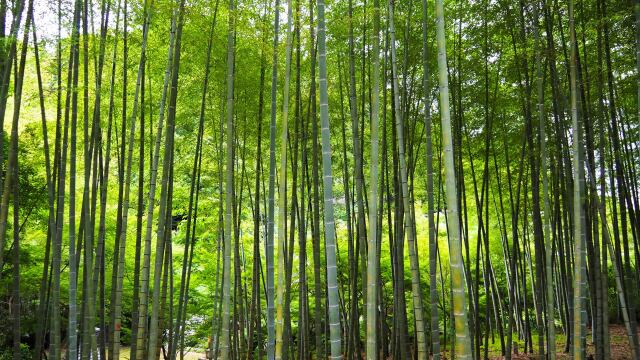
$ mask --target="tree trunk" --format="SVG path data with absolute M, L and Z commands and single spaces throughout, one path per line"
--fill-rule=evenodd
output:
M 374 0 L 374 19 L 372 59 L 373 66 L 372 83 L 373 83 L 371 109 L 371 135 L 369 197 L 370 201 L 369 210 L 369 221 L 367 267 L 366 318 L 367 322 L 366 335 L 366 360 L 378 360 L 378 337 L 383 334 L 378 334 L 378 301 L 379 291 L 378 287 L 379 275 L 379 263 L 378 208 L 378 192 L 379 136 L 378 132 L 379 126 L 379 103 L 380 86 L 379 82 L 380 64 L 379 58 L 380 48 L 380 7 L 379 0 Z
M 341 327 L 339 315 L 339 301 L 337 277 L 337 261 L 336 256 L 337 252 L 333 201 L 333 184 L 331 150 L 328 104 L 328 86 L 327 81 L 325 8 L 324 0 L 317 0 L 318 18 L 318 38 L 320 101 L 320 113 L 322 144 L 322 154 L 324 197 L 324 219 L 325 247 L 327 267 L 327 278 L 328 306 L 331 359 L 338 360 L 342 359 L 341 332 Z
M 221 359 L 226 360 L 230 359 L 230 310 L 231 278 L 230 274 L 231 266 L 231 248 L 233 239 L 232 224 L 233 200 L 234 195 L 233 176 L 233 154 L 234 132 L 233 126 L 234 112 L 234 80 L 235 44 L 235 13 L 234 0 L 229 1 L 229 22 L 227 52 L 227 118 L 226 135 L 227 139 L 226 164 L 226 179 L 225 224 L 223 254 L 223 267 L 222 334 L 220 346 L 221 350 Z
M 457 203 L 456 178 L 454 170 L 453 147 L 452 141 L 450 117 L 445 35 L 444 20 L 444 8 L 442 0 L 436 0 L 436 20 L 440 98 L 440 105 L 442 128 L 442 137 L 444 152 L 444 159 L 446 182 L 448 229 L 451 263 L 451 267 L 453 302 L 453 312 L 455 316 L 456 354 L 459 359 L 471 359 L 472 353 L 468 327 L 467 310 L 465 292 L 465 285 L 460 232 L 457 220 L 459 216 Z

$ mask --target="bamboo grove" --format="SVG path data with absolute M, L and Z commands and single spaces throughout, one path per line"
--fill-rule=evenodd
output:
M 639 359 L 640 261 L 640 0 L 194 0 L 1 0 L 0 15 L 0 359 L 402 359 Z

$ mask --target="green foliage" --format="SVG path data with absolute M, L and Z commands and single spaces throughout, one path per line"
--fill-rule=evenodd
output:
M 32 352 L 28 345 L 21 342 L 20 347 L 20 359 L 25 360 L 31 360 L 32 358 Z M 5 348 L 5 349 L 0 351 L 0 360 L 12 360 L 14 359 L 13 354 L 13 349 L 10 347 Z
M 534 257 L 530 184 L 517 184 L 519 170 L 527 177 L 529 170 L 521 157 L 524 119 L 523 106 L 534 99 L 519 88 L 523 55 L 533 55 L 530 2 L 523 2 L 524 9 L 514 2 L 445 1 L 445 30 L 451 87 L 456 173 L 463 180 L 457 185 L 463 207 L 464 261 L 470 265 L 467 281 L 479 282 L 479 318 L 484 328 L 487 305 L 492 301 L 475 265 L 479 228 L 474 186 L 482 187 L 486 110 L 495 121 L 489 161 L 488 221 L 489 254 L 499 295 L 506 307 L 509 298 L 506 262 L 514 238 L 510 215 L 517 213 L 521 250 Z M 215 277 L 221 272 L 216 263 L 221 231 L 218 215 L 225 184 L 219 182 L 219 173 L 225 169 L 225 147 L 231 140 L 224 138 L 226 69 L 228 10 L 221 5 L 212 42 L 211 77 L 206 103 L 202 171 L 194 253 L 187 309 L 187 345 L 205 348 L 214 312 Z M 253 183 L 256 173 L 257 121 L 262 121 L 262 173 L 264 202 L 268 171 L 267 154 L 269 95 L 265 95 L 262 119 L 257 119 L 261 55 L 271 60 L 271 44 L 273 11 L 264 0 L 239 3 L 236 26 L 234 121 L 235 143 L 235 189 L 242 259 L 241 278 L 249 284 L 253 271 Z M 24 334 L 33 334 L 37 323 L 36 312 L 46 246 L 48 208 L 42 132 L 33 57 L 30 48 L 20 122 L 19 159 L 21 266 L 22 325 Z M 422 91 L 421 36 L 417 1 L 396 1 L 397 62 L 403 96 L 407 142 L 411 149 L 407 178 L 415 211 L 419 282 L 423 299 L 429 299 L 426 172 L 422 102 L 417 94 Z M 172 215 L 187 215 L 206 51 L 213 1 L 196 1 L 186 4 L 176 118 Z M 342 116 L 341 101 L 349 111 L 346 87 L 341 100 L 339 83 L 347 84 L 348 22 L 346 1 L 327 1 L 327 72 L 329 111 L 327 121 L 331 129 L 333 184 L 339 293 L 344 298 L 363 294 L 349 294 L 349 265 L 345 186 L 340 131 L 343 121 L 347 134 L 353 125 Z M 130 2 L 129 63 L 123 64 L 121 32 L 116 56 L 114 128 L 106 211 L 105 295 L 108 310 L 115 240 L 120 148 L 122 110 L 120 100 L 126 92 L 130 111 L 135 87 L 130 77 L 137 71 L 143 16 L 142 1 Z M 638 104 L 632 1 L 608 0 L 611 42 L 618 111 L 627 120 L 625 139 L 632 153 L 637 152 L 640 135 L 635 116 Z M 428 20 L 429 32 L 430 104 L 433 119 L 435 212 L 439 255 L 438 282 L 439 310 L 449 314 L 451 277 L 444 186 L 440 113 L 437 98 L 435 19 L 431 11 Z M 157 1 L 148 38 L 145 111 L 145 165 L 157 135 L 158 103 L 163 83 L 172 1 Z M 394 292 L 391 235 L 396 221 L 395 202 L 398 196 L 393 177 L 383 187 L 380 268 L 383 316 L 393 317 Z M 585 78 L 591 82 L 591 91 L 585 94 L 594 124 L 600 124 L 596 86 L 598 71 L 596 39 L 598 24 L 594 1 L 583 1 L 578 32 L 586 38 L 580 48 Z M 371 36 L 373 1 L 357 2 L 353 16 L 356 46 L 355 66 L 359 77 L 356 86 L 358 101 L 370 89 L 369 42 Z M 52 156 L 56 132 L 56 41 L 54 32 L 40 34 L 48 133 Z M 130 210 L 124 280 L 122 344 L 130 344 L 135 242 L 136 215 Z M 0 360 L 11 355 L 9 304 L 12 265 L 8 261 L 0 271 L 0 335 L 3 350 Z M 552 97 L 552 85 L 546 68 L 544 108 L 560 107 L 568 92 L 563 36 L 554 28 L 560 97 Z M 301 118 L 308 118 L 311 62 L 308 25 L 303 25 L 301 39 Z M 106 151 L 106 134 L 110 77 L 115 25 L 108 28 L 101 106 L 102 152 Z M 386 144 L 387 176 L 394 175 L 392 148 L 393 110 L 387 69 L 381 88 L 387 90 L 387 99 L 380 109 L 380 122 L 386 120 L 387 132 L 379 135 Z M 179 288 L 187 219 L 176 221 L 172 235 L 174 287 Z M 278 134 L 281 130 L 281 104 L 286 99 L 291 102 L 290 124 L 294 119 L 294 92 L 283 100 L 285 35 L 281 34 L 279 43 Z M 370 137 L 368 95 L 365 100 L 362 131 L 365 189 L 369 188 Z M 556 133 L 567 134 L 568 122 L 548 114 L 549 152 L 567 142 Z M 68 290 L 67 223 L 62 238 L 62 308 L 66 312 Z M 617 322 L 620 312 L 613 270 L 609 267 L 608 318 Z M 310 222 L 307 218 L 307 290 L 326 285 L 314 284 Z M 568 154 L 553 154 L 550 160 L 551 191 L 562 185 L 555 171 Z M 404 273 L 397 276 L 404 284 L 406 299 L 411 299 L 410 260 L 403 258 Z M 532 261 L 532 268 L 524 268 L 527 300 L 533 299 L 532 278 L 540 265 Z M 62 38 L 62 77 L 66 80 L 70 39 Z M 95 98 L 94 57 L 89 58 L 89 97 Z M 131 204 L 137 203 L 138 170 L 131 174 Z M 293 295 L 290 303 L 292 319 L 300 317 L 299 298 Z M 355 164 L 353 143 L 346 141 L 346 160 L 351 167 Z M 294 295 L 300 288 L 300 275 L 293 271 L 291 288 Z M 13 86 L 9 86 L 6 125 L 12 112 Z M 562 2 L 551 9 L 555 17 L 567 15 Z M 76 214 L 80 214 L 82 181 L 78 181 Z M 79 157 L 82 149 L 84 121 L 79 118 Z M 517 23 L 525 21 L 525 39 L 518 39 Z M 97 37 L 89 38 L 90 56 L 98 49 Z M 129 87 L 124 89 L 121 82 L 125 66 L 129 74 Z M 132 169 L 138 169 L 137 133 Z M 629 161 L 629 174 L 637 174 L 638 162 Z M 440 316 L 441 327 L 450 326 L 450 317 Z M 10 258 L 10 239 L 3 250 L 5 260 Z M 143 193 L 147 196 L 149 172 L 145 172 Z M 409 326 L 413 330 L 414 313 L 407 311 Z M 490 91 L 488 109 L 484 104 L 485 88 Z M 297 264 L 299 252 L 297 241 L 294 245 L 294 260 Z M 303 10 L 301 22 L 306 23 L 309 10 Z M 567 210 L 562 202 L 557 209 L 562 216 Z M 266 301 L 261 293 L 261 310 L 266 310 Z M 324 235 L 320 255 L 324 267 Z M 84 164 L 79 160 L 78 175 L 84 172 Z M 3 154 L 7 154 L 9 141 L 5 138 Z M 640 299 L 632 297 L 636 309 L 640 307 Z M 310 315 L 317 305 L 310 299 Z M 521 185 L 520 198 L 516 199 L 516 187 Z M 154 228 L 159 214 L 155 203 Z M 289 137 L 299 136 L 289 126 Z M 613 205 L 610 197 L 606 199 L 607 210 Z M 382 10 L 384 30 L 388 16 Z M 246 298 L 250 299 L 252 288 L 247 286 Z M 303 166 L 288 164 L 288 171 Z M 298 324 L 294 319 L 291 330 L 296 332 Z M 152 249 L 158 236 L 153 232 Z M 278 137 L 274 148 L 282 148 Z M 66 13 L 63 26 L 70 24 Z M 284 188 L 291 195 L 289 182 Z

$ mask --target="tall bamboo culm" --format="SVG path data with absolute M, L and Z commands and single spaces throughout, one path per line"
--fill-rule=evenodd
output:
M 454 219 L 459 219 L 458 199 L 453 149 L 452 133 L 449 100 L 449 90 L 447 66 L 444 15 L 444 7 L 443 0 L 435 0 L 438 73 L 440 104 L 440 112 L 442 131 L 442 143 L 444 154 L 444 163 L 447 218 L 451 220 L 447 222 L 451 270 L 451 283 L 453 303 L 453 313 L 455 321 L 455 354 L 458 359 L 468 360 L 472 359 L 472 353 L 466 302 L 464 266 L 462 256 L 461 231 L 459 222 Z
M 222 360 L 227 360 L 231 358 L 230 349 L 230 327 L 231 267 L 231 249 L 233 238 L 233 218 L 232 220 L 234 191 L 233 178 L 233 154 L 234 132 L 233 126 L 234 112 L 234 82 L 235 38 L 234 19 L 235 15 L 234 0 L 230 0 L 228 10 L 228 18 L 227 73 L 227 105 L 226 112 L 227 116 L 226 127 L 226 142 L 227 146 L 226 159 L 225 227 L 224 236 L 223 255 L 222 328 L 222 334 L 220 343 L 221 357 Z
M 582 207 L 584 183 L 584 168 L 582 162 L 582 139 L 578 109 L 578 93 L 576 64 L 577 58 L 577 48 L 574 15 L 574 0 L 569 0 L 568 5 L 570 49 L 570 89 L 571 97 L 570 102 L 571 110 L 573 145 L 573 209 L 574 269 L 573 306 L 573 323 L 572 327 L 573 359 L 578 360 L 585 359 L 586 323 L 587 319 L 586 306 L 586 294 L 587 290 L 586 267 L 585 220 Z
M 278 283 L 276 289 L 276 308 L 275 331 L 276 335 L 275 344 L 275 359 L 281 360 L 285 355 L 283 353 L 289 351 L 285 347 L 284 330 L 286 273 L 285 266 L 285 259 L 288 255 L 286 250 L 287 242 L 286 236 L 287 188 L 287 151 L 289 100 L 289 86 L 291 66 L 293 34 L 292 29 L 293 16 L 292 11 L 292 1 L 287 0 L 287 35 L 285 55 L 285 78 L 283 88 L 282 121 L 280 151 L 280 175 L 278 199 L 278 270 Z
M 380 80 L 379 76 L 380 68 L 379 54 L 380 50 L 380 7 L 379 0 L 374 0 L 374 15 L 373 45 L 371 57 L 373 67 L 372 72 L 371 131 L 371 139 L 369 196 L 372 200 L 369 204 L 369 215 L 367 271 L 366 317 L 367 321 L 366 336 L 366 354 L 367 360 L 378 360 L 377 333 L 378 322 L 377 318 L 378 306 L 378 273 L 379 269 L 378 246 L 378 210 L 377 204 L 378 194 L 379 141 L 379 120 Z
M 333 200 L 334 202 L 333 187 L 330 129 L 329 124 L 327 71 L 326 31 L 325 18 L 325 5 L 324 0 L 317 0 L 318 22 L 318 61 L 319 77 L 320 105 L 321 136 L 322 150 L 322 176 L 324 188 L 324 223 L 327 278 L 330 355 L 330 359 L 337 360 L 342 359 L 341 331 L 338 286 L 337 279 L 337 252 Z

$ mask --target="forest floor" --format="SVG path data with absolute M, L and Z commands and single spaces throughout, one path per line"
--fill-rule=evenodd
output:
M 609 326 L 610 344 L 611 349 L 610 356 L 610 360 L 628 360 L 632 359 L 632 354 L 630 345 L 624 325 L 614 324 Z M 557 359 L 570 359 L 570 355 L 563 352 L 566 342 L 565 336 L 558 336 L 556 345 L 557 351 Z M 595 358 L 595 345 L 592 340 L 591 333 L 591 329 L 587 329 L 587 358 Z M 511 355 L 513 360 L 531 360 L 538 359 L 537 354 L 525 353 L 527 354 L 520 353 Z M 489 354 L 492 360 L 500 360 L 505 358 L 499 354 L 499 348 L 495 354 Z
M 610 357 L 611 360 L 632 360 L 632 355 L 630 346 L 624 325 L 613 324 L 609 326 L 610 344 L 611 348 Z M 566 341 L 565 336 L 558 336 L 556 345 L 557 349 L 557 359 L 570 359 L 569 354 L 563 352 Z M 591 330 L 587 328 L 587 358 L 595 357 L 595 345 L 592 341 L 591 334 Z M 537 354 L 526 353 L 515 353 L 511 356 L 513 360 L 538 360 Z M 185 353 L 184 360 L 197 360 L 205 358 L 205 354 L 197 351 L 189 351 Z M 497 348 L 492 348 L 489 352 L 489 358 L 493 360 L 501 360 L 505 358 L 500 355 L 499 344 Z M 122 348 L 120 360 L 129 360 L 129 347 Z M 442 359 L 450 359 L 449 353 L 443 353 Z M 517 348 L 522 352 L 522 344 Z
M 206 358 L 206 354 L 202 352 L 192 351 L 187 351 L 189 352 L 185 352 L 184 360 L 197 360 Z M 129 360 L 130 352 L 130 348 L 128 347 L 122 347 L 121 350 L 120 360 Z

